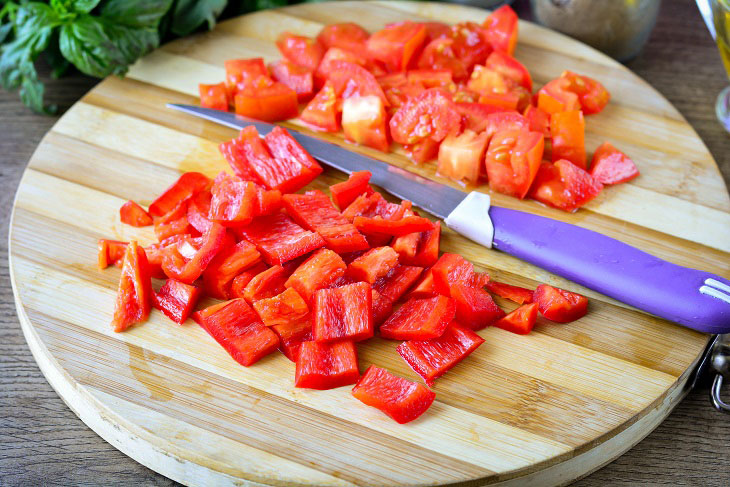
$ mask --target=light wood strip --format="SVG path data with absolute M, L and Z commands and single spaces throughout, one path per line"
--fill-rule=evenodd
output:
M 209 63 L 205 63 L 166 54 L 163 50 L 156 50 L 141 58 L 131 66 L 127 76 L 134 78 L 136 73 L 155 71 L 163 67 L 167 76 L 166 80 L 158 79 L 158 85 L 186 93 L 199 94 L 198 83 L 204 83 L 213 84 L 218 83 L 225 79 L 225 70 L 222 65 L 218 66 Z M 187 73 L 196 73 L 195 77 L 186 76 Z

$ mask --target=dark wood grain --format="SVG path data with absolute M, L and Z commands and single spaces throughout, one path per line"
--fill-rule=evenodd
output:
M 0 485 L 174 485 L 176 484 L 126 457 L 87 428 L 51 389 L 32 358 L 24 339 L 17 319 L 8 272 L 7 228 L 13 197 L 23 170 L 37 143 L 57 119 L 32 114 L 19 103 L 15 94 L 0 92 L 0 227 L 3 233 L 0 242 Z M 716 121 L 713 108 L 716 95 L 728 82 L 716 49 L 692 1 L 667 0 L 663 3 L 658 23 L 644 51 L 627 65 L 665 95 L 691 123 L 709 148 L 721 168 L 726 184 L 730 184 L 730 138 Z M 697 485 L 730 486 L 730 464 L 726 456 L 730 448 L 730 416 L 715 412 L 708 400 L 709 381 L 705 378 L 660 426 L 641 443 L 619 459 L 575 484 L 582 487 L 632 485 Z M 49 84 L 47 98 L 63 107 L 69 106 L 94 85 L 94 80 L 75 74 Z M 528 1 L 517 1 L 515 5 L 522 18 L 529 18 Z M 47 80 L 47 67 L 40 65 L 41 74 Z

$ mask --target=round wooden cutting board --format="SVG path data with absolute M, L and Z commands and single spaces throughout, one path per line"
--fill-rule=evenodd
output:
M 228 167 L 216 147 L 236 132 L 165 108 L 166 102 L 197 103 L 197 84 L 223 81 L 225 59 L 263 56 L 268 62 L 280 57 L 272 40 L 284 29 L 313 37 L 327 22 L 356 21 L 371 31 L 400 20 L 483 21 L 486 11 L 453 5 L 410 2 L 342 2 L 304 5 L 252 14 L 222 23 L 214 31 L 170 43 L 138 62 L 125 79 L 107 78 L 68 111 L 44 138 L 31 160 L 18 190 L 10 232 L 10 266 L 19 318 L 34 355 L 49 382 L 86 424 L 127 455 L 172 479 L 190 485 L 407 485 L 456 484 L 555 485 L 569 482 L 616 458 L 655 428 L 681 398 L 708 336 L 660 320 L 496 251 L 486 250 L 446 230 L 441 250 L 460 253 L 499 280 L 528 287 L 546 282 L 590 296 L 590 313 L 581 320 L 563 325 L 540 321 L 531 335 L 519 336 L 491 327 L 480 332 L 487 342 L 434 386 L 438 400 L 422 418 L 403 426 L 352 398 L 349 386 L 325 392 L 293 388 L 294 365 L 281 354 L 272 354 L 248 369 L 237 364 L 195 323 L 177 326 L 154 310 L 148 323 L 115 335 L 109 327 L 119 273 L 118 269 L 96 270 L 96 240 L 102 237 L 148 243 L 155 239 L 150 228 L 137 229 L 120 224 L 118 209 L 129 198 L 146 205 L 184 171 L 200 171 L 211 176 Z M 569 221 L 613 236 L 668 260 L 730 276 L 730 200 L 715 162 L 693 129 L 661 95 L 621 65 L 583 44 L 522 21 L 516 57 L 526 64 L 539 86 L 568 69 L 600 79 L 613 94 L 605 112 L 587 118 L 586 146 L 589 152 L 608 139 L 635 159 L 642 174 L 635 182 L 605 189 L 599 199 L 573 215 L 493 193 L 494 203 Z M 359 347 L 361 371 L 373 362 L 409 379 L 417 378 L 395 351 L 396 342 L 374 339 Z M 417 168 L 397 151 L 389 155 L 349 146 L 437 180 L 433 164 Z M 328 170 L 313 186 L 324 188 L 344 175 Z

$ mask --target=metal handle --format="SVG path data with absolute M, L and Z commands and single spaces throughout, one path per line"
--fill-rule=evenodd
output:
M 730 412 L 730 404 L 724 402 L 721 395 L 724 378 L 730 379 L 730 334 L 719 335 L 712 349 L 711 364 L 716 373 L 710 393 L 712 403 L 719 411 Z

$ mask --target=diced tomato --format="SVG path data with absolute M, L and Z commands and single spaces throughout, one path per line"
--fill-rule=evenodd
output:
M 286 60 L 282 59 L 274 63 L 269 66 L 273 79 L 284 84 L 295 91 L 300 102 L 310 99 L 314 94 L 314 75 L 313 71 Z
M 639 172 L 633 161 L 625 154 L 617 149 L 608 142 L 606 142 L 597 148 L 592 157 L 590 173 L 594 180 L 605 185 L 610 184 L 617 184 L 629 181 L 640 175 Z
M 161 311 L 169 318 L 176 323 L 181 324 L 186 320 L 194 308 L 202 292 L 201 288 L 170 279 L 168 279 L 158 292 L 152 294 L 152 305 L 157 309 Z
M 358 280 L 373 284 L 377 280 L 385 275 L 398 264 L 398 255 L 394 249 L 390 247 L 378 247 L 368 251 L 350 263 L 347 269 L 348 275 Z
M 480 103 L 489 105 L 501 108 L 504 111 L 513 111 L 524 110 L 529 103 L 529 97 L 525 91 L 519 87 L 517 87 L 505 93 L 490 93 L 484 92 L 480 93 L 477 101 Z
M 450 134 L 442 141 L 439 149 L 437 174 L 458 181 L 463 181 L 469 184 L 476 184 L 483 162 L 488 142 L 488 133 L 484 132 L 478 134 L 468 129 L 458 135 Z
M 332 47 L 327 50 L 315 73 L 315 81 L 318 86 L 322 86 L 325 82 L 336 69 L 335 61 L 343 61 L 355 64 L 363 67 L 367 67 L 368 61 L 363 43 L 359 50 L 353 51 L 336 47 Z
M 338 253 L 345 253 L 368 249 L 369 245 L 365 238 L 341 213 L 336 210 L 328 197 L 323 194 L 308 193 L 304 195 L 298 194 L 289 194 L 284 196 L 283 201 L 289 215 L 299 224 L 303 227 L 316 232 L 325 240 L 327 247 Z
M 560 77 L 568 80 L 567 89 L 577 95 L 580 103 L 581 109 L 585 115 L 600 113 L 610 100 L 610 94 L 601 83 L 591 78 L 568 71 L 564 71 Z
M 163 257 L 162 266 L 164 271 L 167 276 L 185 283 L 190 284 L 200 277 L 209 264 L 220 250 L 225 248 L 228 237 L 225 227 L 217 223 L 213 223 L 208 231 L 201 237 L 202 241 L 198 249 L 193 249 L 193 254 L 189 256 L 184 256 L 180 249 L 182 244 L 175 245 L 167 248 Z
M 549 82 L 540 89 L 538 93 L 538 107 L 551 115 L 560 112 L 567 111 L 580 110 L 580 105 L 578 95 L 570 90 L 571 81 L 567 78 L 558 78 Z
M 447 69 L 416 69 L 407 71 L 407 79 L 408 83 L 416 83 L 422 85 L 425 89 L 434 88 L 443 88 L 449 91 L 453 91 L 455 87 L 451 71 Z
M 383 338 L 403 340 L 427 340 L 439 337 L 454 318 L 456 310 L 456 303 L 450 298 L 441 295 L 430 298 L 418 299 L 412 298 L 405 302 L 402 307 L 392 314 L 380 328 L 380 333 Z
M 322 59 L 325 50 L 318 40 L 293 34 L 289 32 L 282 32 L 277 39 L 276 45 L 283 56 L 289 61 L 312 71 L 316 69 Z
M 394 141 L 404 144 L 413 144 L 429 138 L 436 142 L 443 140 L 448 134 L 459 129 L 461 117 L 447 92 L 437 88 L 432 88 L 409 100 L 394 114 L 390 121 L 390 131 Z
M 416 281 L 422 273 L 423 267 L 400 265 L 396 265 L 386 274 L 375 281 L 373 288 L 380 294 L 392 302 L 397 302 Z
M 254 245 L 245 240 L 241 240 L 236 244 L 221 250 L 209 264 L 203 273 L 204 288 L 207 295 L 220 299 L 230 299 L 230 289 L 232 280 L 244 270 L 251 267 L 260 261 L 260 254 Z
M 254 310 L 242 299 L 234 299 L 204 309 L 193 313 L 192 318 L 204 329 L 241 365 L 250 366 L 266 355 L 277 349 L 279 342 L 278 336 L 267 327 L 263 325 Z
M 488 32 L 481 26 L 474 22 L 462 22 L 451 26 L 450 38 L 454 39 L 453 50 L 455 57 L 460 60 L 465 64 L 467 71 L 477 64 L 483 64 L 493 49 L 488 40 Z
M 328 79 L 333 85 L 337 97 L 344 99 L 355 97 L 361 97 L 373 95 L 379 97 L 383 101 L 384 105 L 388 105 L 388 102 L 383 91 L 375 77 L 366 69 L 361 66 L 350 62 L 336 60 L 331 62 L 331 70 Z
M 435 291 L 444 296 L 450 296 L 450 290 L 452 285 L 457 284 L 474 285 L 476 276 L 474 272 L 473 264 L 465 259 L 461 255 L 450 253 L 444 253 L 434 265 L 431 269 L 433 275 Z
M 115 332 L 122 332 L 134 324 L 144 322 L 150 314 L 152 291 L 151 282 L 146 255 L 144 249 L 138 245 L 136 241 L 130 241 L 126 248 L 122 265 L 122 269 L 116 299 L 112 323 L 112 327 Z
M 529 105 L 525 110 L 523 115 L 527 120 L 529 124 L 529 130 L 531 131 L 543 133 L 545 137 L 551 137 L 550 128 L 550 115 L 542 109 L 532 105 Z
M 234 98 L 235 113 L 239 115 L 269 122 L 273 122 L 292 118 L 298 116 L 298 100 L 296 91 L 282 83 L 269 80 L 255 86 L 247 87 L 237 93 Z
M 351 340 L 355 342 L 367 339 L 373 336 L 374 328 L 372 314 L 372 296 L 370 284 L 359 282 L 335 288 L 321 289 L 315 292 L 313 303 L 313 339 L 318 342 L 329 342 L 345 340 Z
M 334 47 L 356 52 L 362 52 L 366 42 L 370 34 L 364 29 L 356 23 L 347 22 L 343 23 L 332 24 L 324 26 L 316 38 L 325 49 L 329 49 Z
M 244 298 L 245 288 L 251 280 L 259 274 L 267 270 L 268 266 L 263 262 L 260 262 L 241 272 L 232 280 L 230 288 L 230 298 Z
M 510 92 L 516 83 L 512 80 L 508 78 L 498 71 L 481 65 L 475 65 L 466 87 L 470 90 L 482 94 L 505 94 Z
M 506 111 L 503 107 L 479 103 L 465 102 L 455 102 L 455 107 L 462 116 L 464 128 L 466 130 L 471 130 L 477 133 L 483 132 L 486 128 L 488 123 L 487 116 L 493 113 L 505 112 Z
M 470 354 L 484 342 L 482 338 L 469 328 L 455 322 L 448 326 L 440 337 L 430 340 L 411 340 L 403 342 L 397 347 L 397 351 L 416 373 L 424 379 L 428 385 L 432 386 L 435 379 L 441 376 Z
M 367 49 L 370 55 L 375 59 L 383 62 L 389 72 L 406 70 L 412 57 L 422 45 L 426 36 L 426 29 L 423 24 L 406 21 L 389 25 L 383 29 L 372 34 L 366 42 Z
M 283 325 L 291 325 L 308 320 L 309 308 L 303 298 L 293 288 L 288 288 L 283 292 L 273 297 L 260 299 L 254 302 L 252 306 L 259 316 L 264 325 L 268 326 Z
M 562 323 L 572 322 L 582 317 L 587 313 L 588 299 L 584 296 L 545 284 L 541 284 L 536 289 L 534 295 L 534 300 L 538 307 L 541 314 L 551 321 Z
M 358 171 L 350 174 L 348 180 L 330 186 L 329 188 L 334 202 L 341 211 L 348 207 L 356 198 L 362 194 L 368 195 L 373 193 L 373 189 L 368 185 L 372 174 L 368 171 Z
M 341 257 L 331 250 L 327 249 L 320 249 L 311 256 L 296 269 L 286 281 L 285 286 L 294 289 L 309 303 L 316 291 L 327 287 L 344 275 L 347 267 Z
M 426 231 L 432 228 L 432 223 L 426 218 L 415 216 L 410 216 L 397 220 L 388 220 L 377 216 L 372 218 L 357 216 L 353 221 L 355 227 L 363 233 L 368 234 L 378 234 L 390 236 L 401 236 L 416 232 Z
M 445 23 L 441 22 L 435 22 L 423 22 L 422 23 L 426 30 L 426 40 L 427 42 L 437 38 L 443 37 L 449 35 L 451 29 L 449 25 Z
M 483 25 L 487 32 L 487 39 L 495 51 L 501 51 L 512 56 L 516 45 L 518 34 L 518 19 L 517 15 L 509 5 L 504 5 L 490 14 L 484 22 Z
M 553 164 L 544 162 L 541 166 L 530 191 L 530 197 L 550 206 L 570 212 L 574 211 L 595 198 L 603 188 L 602 184 L 594 180 L 590 174 L 567 160 L 560 160 Z
M 295 387 L 317 389 L 322 390 L 335 388 L 356 383 L 360 377 L 355 346 L 352 341 L 343 341 L 332 343 L 310 341 L 302 343 L 296 360 Z
M 98 267 L 100 271 L 111 265 L 121 268 L 128 243 L 124 242 L 105 239 L 98 239 Z
M 393 309 L 393 301 L 384 296 L 374 289 L 371 290 L 372 298 L 372 314 L 374 327 L 376 327 L 383 323 L 392 313 Z
M 457 283 L 451 286 L 450 291 L 451 297 L 456 301 L 456 321 L 473 330 L 480 330 L 492 324 L 497 320 L 505 316 L 505 312 L 500 308 L 496 304 L 490 295 L 481 289 L 473 287 L 467 284 Z
M 485 132 L 490 140 L 498 132 L 506 130 L 512 130 L 529 131 L 529 121 L 517 112 L 511 111 L 504 111 L 502 112 L 498 112 L 487 115 L 486 120 Z
M 438 255 L 440 239 L 440 222 L 434 222 L 432 228 L 427 231 L 409 234 L 401 237 L 396 237 L 391 244 L 399 255 L 399 262 L 403 264 L 423 267 L 423 268 L 432 266 L 438 259 Z
M 508 299 L 519 304 L 529 303 L 533 302 L 533 290 L 511 285 L 496 281 L 490 280 L 484 284 L 489 291 L 503 298 Z
M 386 126 L 386 116 L 385 107 L 382 99 L 375 95 L 351 97 L 344 99 L 342 109 L 342 128 L 346 139 L 352 142 L 374 148 L 383 152 L 389 152 L 389 144 Z
M 532 93 L 533 86 L 531 77 L 526 67 L 521 63 L 511 56 L 500 50 L 496 50 L 489 55 L 486 61 L 485 66 L 498 72 L 525 88 L 528 92 Z
M 423 276 L 419 283 L 417 284 L 409 294 L 409 298 L 413 298 L 417 299 L 433 297 L 438 294 L 434 288 L 433 275 L 432 270 L 428 268 L 423 274 Z
M 226 79 L 225 84 L 229 103 L 233 101 L 234 95 L 251 84 L 257 79 L 261 77 L 268 77 L 268 73 L 263 58 L 254 58 L 250 59 L 240 59 L 228 60 L 224 62 L 226 74 Z
M 226 84 L 222 82 L 217 84 L 199 84 L 199 89 L 200 103 L 202 107 L 207 108 L 224 111 L 227 111 L 229 106 L 226 88 Z
M 287 324 L 274 325 L 270 328 L 279 336 L 280 343 L 279 348 L 290 361 L 297 362 L 298 353 L 302 343 L 312 341 L 312 336 L 311 315 L 301 320 Z
M 582 169 L 586 169 L 585 132 L 585 124 L 583 113 L 578 110 L 570 111 L 559 112 L 552 115 L 550 124 L 552 141 L 552 161 L 554 162 L 561 159 L 565 159 L 573 163 Z
M 314 98 L 310 101 L 302 112 L 299 118 L 308 126 L 316 130 L 320 130 L 330 132 L 338 131 L 340 126 L 339 121 L 339 112 L 337 106 L 337 97 L 334 86 L 331 82 L 327 81 Z
M 536 322 L 538 309 L 538 303 L 531 303 L 529 304 L 524 304 L 494 323 L 494 326 L 517 334 L 528 334 L 533 328 Z
M 422 384 L 416 383 L 394 375 L 384 369 L 371 365 L 352 390 L 353 396 L 365 404 L 379 409 L 400 424 L 407 423 L 414 420 L 420 416 L 428 409 L 435 399 L 435 394 Z
M 521 199 L 525 197 L 539 168 L 544 148 L 544 138 L 542 134 L 535 132 L 511 130 L 497 132 L 491 139 L 486 156 L 486 167 L 490 188 L 495 191 L 517 197 Z
M 153 216 L 163 216 L 178 206 L 180 202 L 189 198 L 192 196 L 209 188 L 212 181 L 201 173 L 195 172 L 186 172 L 180 176 L 180 178 L 168 188 L 157 198 L 149 206 L 149 214 Z
M 430 138 L 426 138 L 412 144 L 406 144 L 403 148 L 410 159 L 415 163 L 419 164 L 427 162 L 437 158 L 440 143 Z
M 468 78 L 469 73 L 467 64 L 462 59 L 457 56 L 454 44 L 456 43 L 455 39 L 450 37 L 441 37 L 428 41 L 423 50 L 418 58 L 417 65 L 419 69 L 449 70 L 452 74 L 453 81 L 462 81 Z M 449 35 L 450 30 L 445 35 Z

